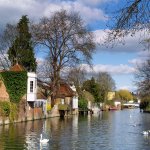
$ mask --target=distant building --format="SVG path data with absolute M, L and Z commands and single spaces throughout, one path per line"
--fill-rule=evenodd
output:
M 108 92 L 107 96 L 107 100 L 113 100 L 115 97 L 115 92 L 113 91 L 109 92 Z

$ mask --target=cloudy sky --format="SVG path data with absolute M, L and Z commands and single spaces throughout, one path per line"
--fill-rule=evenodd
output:
M 132 90 L 137 89 L 134 85 L 134 76 L 135 68 L 136 64 L 141 62 L 147 54 L 146 51 L 143 51 L 143 47 L 139 43 L 140 32 L 139 34 L 138 32 L 134 38 L 130 36 L 126 37 L 126 41 L 124 45 L 119 44 L 113 48 L 107 48 L 102 45 L 103 39 L 105 37 L 106 33 L 103 31 L 107 29 L 108 22 L 111 22 L 110 17 L 112 11 L 113 13 L 113 9 L 122 6 L 124 0 L 0 0 L 0 19 L 1 17 L 0 26 L 1 31 L 5 27 L 6 23 L 17 23 L 22 15 L 28 15 L 29 19 L 35 21 L 44 16 L 50 16 L 54 12 L 61 9 L 71 10 L 78 11 L 83 19 L 88 25 L 95 34 L 95 41 L 98 43 L 97 48 L 97 52 L 93 56 L 94 72 L 104 71 L 109 72 L 115 80 L 117 88 L 118 89 L 126 88 Z

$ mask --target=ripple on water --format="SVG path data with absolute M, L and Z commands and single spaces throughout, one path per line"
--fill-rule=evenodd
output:
M 78 116 L 80 117 L 75 116 L 63 119 L 55 118 L 48 119 L 44 121 L 42 120 L 31 122 L 17 124 L 12 126 L 8 126 L 0 127 L 0 150 L 10 150 L 8 149 L 15 150 L 41 150 L 39 149 L 46 150 L 149 150 L 150 144 L 150 137 L 144 137 L 141 133 L 142 131 L 150 129 L 150 114 L 146 114 L 140 113 L 138 109 L 134 110 L 128 110 L 109 112 L 104 112 L 99 116 Z M 44 137 L 51 140 L 46 144 L 40 144 L 39 139 L 40 141 L 40 135 L 42 132 Z M 134 123 L 137 126 L 133 126 Z M 32 127 L 32 131 L 30 130 Z

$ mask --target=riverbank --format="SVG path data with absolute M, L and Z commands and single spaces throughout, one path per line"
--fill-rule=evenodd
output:
M 0 125 L 5 125 L 11 123 L 15 123 L 31 121 L 42 119 L 57 117 L 60 117 L 61 115 L 61 113 L 58 107 L 58 105 L 54 105 L 54 106 L 51 110 L 47 112 L 48 111 L 43 110 L 43 107 L 33 107 L 30 105 L 28 103 L 26 107 L 22 107 L 22 106 L 21 104 L 19 108 L 18 108 L 19 110 L 17 116 L 16 115 L 14 119 L 13 117 L 13 119 L 7 116 L 0 116 Z M 78 114 L 78 110 L 74 110 L 70 111 L 64 111 L 64 116 L 66 116 Z

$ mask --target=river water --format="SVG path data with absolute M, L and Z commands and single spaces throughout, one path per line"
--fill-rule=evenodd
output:
M 141 132 L 145 130 L 150 130 L 150 114 L 139 113 L 139 109 L 124 109 L 126 110 L 117 111 L 103 112 L 99 115 L 85 116 L 74 116 L 66 118 L 61 118 L 57 117 L 44 120 L 31 121 L 27 122 L 8 125 L 0 126 L 0 150 L 61 150 L 150 150 L 150 136 L 144 136 Z M 46 144 L 40 144 L 40 135 L 42 132 L 43 138 L 49 139 L 49 142 Z

